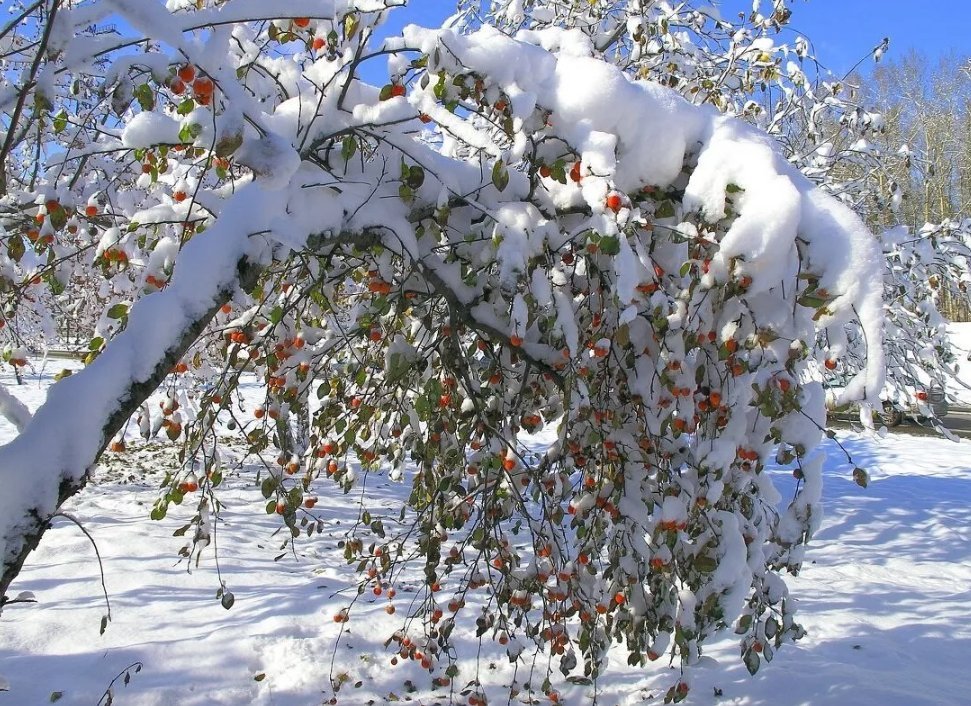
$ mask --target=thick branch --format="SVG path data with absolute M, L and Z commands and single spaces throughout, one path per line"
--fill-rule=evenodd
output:
M 132 383 L 127 389 L 127 395 L 118 401 L 117 406 L 105 421 L 97 454 L 86 472 L 79 478 L 62 478 L 58 489 L 57 508 L 83 488 L 90 476 L 91 470 L 110 440 L 149 396 L 157 389 L 176 363 L 199 337 L 219 309 L 231 296 L 236 286 L 250 290 L 256 283 L 263 268 L 250 262 L 244 257 L 237 264 L 237 280 L 221 288 L 215 300 L 205 313 L 189 323 L 178 338 L 164 352 L 149 377 L 142 381 Z M 11 556 L 5 557 L 0 578 L 0 611 L 5 600 L 5 595 L 10 584 L 18 575 L 27 557 L 39 544 L 54 513 L 46 513 L 34 508 L 27 512 L 27 525 L 20 528 L 20 548 Z

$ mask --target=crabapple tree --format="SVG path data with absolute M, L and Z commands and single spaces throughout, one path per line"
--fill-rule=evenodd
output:
M 395 646 L 445 681 L 455 675 L 452 632 L 465 621 L 503 645 L 513 661 L 529 650 L 547 650 L 563 673 L 598 677 L 611 642 L 623 642 L 631 665 L 663 659 L 682 667 L 696 664 L 710 635 L 734 626 L 745 665 L 753 672 L 782 644 L 802 636 L 781 574 L 799 570 L 805 543 L 819 524 L 824 413 L 820 337 L 839 338 L 849 325 L 870 343 L 843 397 L 874 403 L 882 384 L 882 253 L 860 219 L 789 164 L 765 133 L 708 105 L 692 105 L 669 86 L 624 72 L 597 33 L 561 25 L 551 2 L 542 21 L 514 31 L 491 19 L 443 29 L 410 28 L 379 42 L 376 29 L 397 3 L 368 0 L 260 2 L 50 1 L 31 4 L 3 36 L 30 35 L 5 73 L 0 103 L 5 127 L 1 260 L 6 311 L 15 316 L 27 298 L 43 316 L 49 299 L 96 291 L 87 367 L 53 386 L 45 403 L 0 454 L 0 594 L 5 594 L 60 504 L 83 487 L 100 455 L 132 418 L 147 436 L 160 429 L 181 446 L 179 472 L 169 474 L 151 514 L 157 520 L 178 502 L 197 505 L 188 552 L 203 553 L 218 519 L 223 467 L 218 430 L 237 429 L 252 454 L 274 449 L 280 459 L 260 478 L 256 510 L 278 515 L 293 542 L 318 532 L 317 495 L 351 490 L 368 473 L 385 473 L 412 489 L 398 523 L 371 517 L 366 508 L 342 549 L 364 588 L 387 590 L 410 575 L 426 579 Z M 797 493 L 785 507 L 766 466 L 787 466 L 798 479 Z M 242 413 L 240 380 L 259 381 L 264 404 Z M 371 86 L 361 71 L 387 60 L 391 80 Z M 667 695 L 681 701 L 689 688 L 685 677 Z M 145 403 L 160 390 L 160 411 Z M 526 437 L 543 433 L 539 450 Z

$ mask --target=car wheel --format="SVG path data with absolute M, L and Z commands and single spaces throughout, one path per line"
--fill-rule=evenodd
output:
M 882 412 L 879 414 L 882 424 L 888 427 L 895 427 L 901 424 L 903 420 L 903 412 L 889 403 L 885 403 Z

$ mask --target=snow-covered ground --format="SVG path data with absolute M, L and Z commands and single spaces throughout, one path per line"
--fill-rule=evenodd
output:
M 13 589 L 33 592 L 38 602 L 8 606 L 0 620 L 0 676 L 10 684 L 0 695 L 0 705 L 96 704 L 116 675 L 133 665 L 127 687 L 119 677 L 113 688 L 115 705 L 317 705 L 333 697 L 332 683 L 341 682 L 339 704 L 466 703 L 461 689 L 475 677 L 475 657 L 480 645 L 471 631 L 456 631 L 461 673 L 453 688 L 434 688 L 429 675 L 407 660 L 393 667 L 384 641 L 402 624 L 415 589 L 400 585 L 395 616 L 385 612 L 388 596 L 361 595 L 342 630 L 332 616 L 355 596 L 348 568 L 334 546 L 358 514 L 352 496 L 324 495 L 315 509 L 326 525 L 323 534 L 298 541 L 297 552 L 280 555 L 279 522 L 266 516 L 249 467 L 226 481 L 224 521 L 216 538 L 221 575 L 236 597 L 235 607 L 226 612 L 214 595 L 220 583 L 211 549 L 193 570 L 176 554 L 185 540 L 172 534 L 190 518 L 193 509 L 183 504 L 158 523 L 147 519 L 160 478 L 171 458 L 170 445 L 150 444 L 110 458 L 97 481 L 72 502 L 69 510 L 97 540 L 104 564 L 113 620 L 103 635 L 98 632 L 105 608 L 94 549 L 70 521 L 58 518 Z M 971 483 L 965 447 L 945 440 L 897 435 L 881 440 L 848 433 L 839 439 L 872 479 L 866 491 L 853 484 L 844 454 L 831 442 L 827 467 L 827 518 L 812 547 L 802 576 L 789 580 L 809 637 L 784 649 L 753 678 L 743 669 L 732 635 L 705 651 L 721 664 L 694 671 L 689 704 L 941 706 L 971 703 Z M 620 655 L 597 685 L 597 701 L 608 706 L 659 703 L 676 677 L 662 665 L 632 670 Z M 506 703 L 512 679 L 523 685 L 530 679 L 530 662 L 515 668 L 495 644 L 484 642 L 478 675 L 495 703 Z M 369 509 L 374 516 L 399 506 L 405 488 L 380 478 L 369 480 Z M 32 407 L 42 398 L 45 383 L 63 364 L 52 360 L 43 379 L 13 390 Z M 592 686 L 563 684 L 564 703 L 590 704 L 595 694 Z M 779 486 L 792 480 L 780 471 Z M 545 671 L 541 653 L 536 674 Z M 13 431 L 0 424 L 0 436 Z

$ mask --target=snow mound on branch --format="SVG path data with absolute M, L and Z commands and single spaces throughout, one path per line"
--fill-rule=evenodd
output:
M 126 125 L 122 133 L 121 140 L 125 147 L 136 149 L 153 147 L 159 144 L 176 144 L 182 141 L 179 139 L 180 123 L 170 117 L 154 112 L 147 111 L 138 114 Z
M 252 170 L 265 190 L 279 190 L 285 188 L 300 165 L 301 158 L 289 141 L 274 133 L 269 133 L 259 139 L 247 138 L 235 154 L 236 161 Z
M 834 297 L 820 313 L 816 325 L 835 333 L 849 321 L 858 319 L 870 345 L 865 367 L 843 391 L 843 401 L 862 399 L 876 405 L 884 379 L 884 354 L 882 348 L 882 256 L 878 243 L 851 209 L 824 194 L 778 153 L 769 137 L 742 121 L 722 115 L 709 106 L 693 106 L 672 90 L 650 82 L 632 80 L 618 68 L 588 55 L 590 47 L 561 30 L 525 31 L 513 38 L 487 26 L 469 35 L 409 26 L 403 31 L 406 43 L 430 54 L 443 44 L 455 58 L 450 70 L 476 72 L 494 78 L 508 94 L 549 111 L 549 131 L 576 149 L 581 155 L 582 195 L 594 215 L 605 214 L 595 229 L 605 232 L 618 228 L 605 213 L 604 198 L 612 189 L 630 193 L 647 186 L 665 188 L 680 184 L 686 161 L 697 160 L 684 187 L 683 208 L 700 213 L 710 223 L 726 218 L 727 195 L 731 193 L 738 211 L 711 264 L 712 277 L 724 282 L 733 272 L 750 276 L 752 297 L 808 271 L 820 277 L 819 286 Z M 556 205 L 568 208 L 576 203 L 566 202 Z M 626 249 L 621 260 L 634 256 Z

